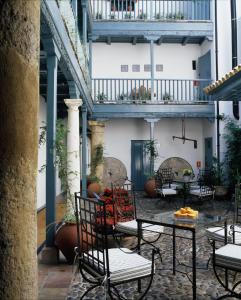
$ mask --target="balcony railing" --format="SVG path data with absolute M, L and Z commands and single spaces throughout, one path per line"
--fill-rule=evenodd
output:
M 151 79 L 101 79 L 92 79 L 92 96 L 95 103 L 104 103 L 108 104 L 113 103 L 123 104 L 130 103 L 139 103 L 137 104 L 147 103 L 192 104 L 196 103 L 209 102 L 211 96 L 207 96 L 203 91 L 204 87 L 210 84 L 211 80 L 209 79 L 154 79 L 153 84 L 153 94 L 151 91 Z
M 205 21 L 210 20 L 210 4 L 211 0 L 91 0 L 93 18 L 100 21 L 103 20 L 132 21 L 136 21 L 140 20 L 145 21 L 169 21 L 190 20 Z
M 70 1 L 60 0 L 58 0 L 58 5 L 68 33 L 70 39 L 78 61 L 79 63 L 87 84 L 90 86 L 91 85 L 89 73 L 88 68 L 88 62 L 89 58 L 88 47 L 82 43 L 79 33 L 76 18 L 74 14 L 73 8 Z

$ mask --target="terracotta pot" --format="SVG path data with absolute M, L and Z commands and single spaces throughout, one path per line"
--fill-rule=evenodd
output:
M 145 183 L 144 188 L 144 190 L 146 193 L 150 198 L 154 198 L 158 196 L 157 195 L 155 188 L 156 190 L 156 184 L 155 179 L 150 179 Z
M 75 256 L 74 248 L 78 245 L 77 238 L 77 229 L 76 224 L 70 223 L 64 223 L 64 224 L 60 226 L 56 233 L 55 238 L 55 244 L 61 252 L 62 252 L 66 259 L 69 264 L 73 264 Z M 94 236 L 92 236 L 91 239 L 94 244 Z M 84 251 L 87 249 L 84 249 L 82 244 L 81 250 Z M 87 241 L 86 236 L 85 234 L 84 236 L 84 240 Z M 87 231 L 91 232 L 91 229 Z M 90 235 L 89 237 L 88 235 L 89 239 L 90 241 Z
M 101 187 L 99 183 L 95 182 L 89 184 L 87 189 L 88 193 L 88 197 L 94 197 L 93 191 L 94 192 L 97 194 L 100 194 L 101 190 Z
M 61 251 L 65 257 L 68 263 L 71 264 L 74 262 L 75 252 L 74 254 L 74 249 L 77 245 L 77 231 L 76 224 L 64 223 L 64 224 L 60 226 L 56 233 L 55 240 L 55 244 Z
M 222 197 L 227 195 L 228 191 L 227 187 L 225 186 L 214 186 L 215 192 L 215 196 Z

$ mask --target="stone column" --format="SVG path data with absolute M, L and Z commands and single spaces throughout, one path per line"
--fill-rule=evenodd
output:
M 37 120 L 39 101 L 39 67 L 40 1 L 17 0 L 19 1 L 0 1 L 0 97 L 1 101 L 0 114 L 0 240 L 0 299 L 29 299 L 33 300 L 37 299 L 37 254 L 36 189 L 38 139 L 38 124 Z
M 81 99 L 66 99 L 65 102 L 68 108 L 68 122 L 67 145 L 67 172 L 69 191 L 69 195 L 70 199 L 67 199 L 67 210 L 66 208 L 67 214 L 74 214 L 74 193 L 80 191 L 80 161 L 79 146 L 80 142 L 79 135 L 79 106 L 83 104 Z
M 89 123 L 91 130 L 92 135 L 91 136 L 91 161 L 93 161 L 93 159 L 95 156 L 96 151 L 96 147 L 100 145 L 104 147 L 104 126 L 105 128 L 104 122 L 90 120 Z M 91 165 L 91 173 L 93 173 L 95 171 L 95 175 L 102 181 L 103 177 L 103 162 L 97 166 L 96 171 L 95 169 L 94 171 Z

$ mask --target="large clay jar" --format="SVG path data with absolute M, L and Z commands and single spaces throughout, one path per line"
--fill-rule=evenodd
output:
M 94 196 L 94 194 L 92 193 L 100 194 L 101 190 L 101 187 L 99 183 L 95 182 L 91 183 L 90 183 L 87 188 L 88 193 L 88 197 L 89 197 L 93 198 Z
M 74 248 L 76 247 L 78 243 L 77 238 L 77 229 L 76 224 L 70 223 L 64 223 L 64 224 L 60 226 L 56 233 L 55 238 L 55 244 L 61 252 L 62 252 L 66 259 L 69 264 L 73 264 L 75 256 Z M 87 241 L 86 234 L 84 234 L 83 237 L 84 240 Z M 92 243 L 94 243 L 94 236 L 92 236 L 91 239 Z M 82 251 L 86 251 L 85 250 L 82 244 L 81 247 Z M 87 231 L 91 232 L 91 229 Z M 89 242 L 90 240 L 90 234 L 89 237 Z M 80 230 L 81 232 L 81 227 L 80 226 Z
M 74 249 L 77 245 L 77 229 L 76 224 L 68 223 L 64 223 L 64 224 L 60 226 L 56 233 L 55 240 L 55 244 L 61 252 L 62 252 L 66 259 L 69 264 L 73 264 L 75 255 Z
M 147 181 L 146 182 L 144 186 L 144 190 L 146 193 L 148 197 L 153 198 L 157 197 L 156 188 L 156 184 L 155 179 L 150 179 Z

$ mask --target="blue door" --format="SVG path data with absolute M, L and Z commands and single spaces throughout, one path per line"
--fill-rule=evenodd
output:
M 205 169 L 211 169 L 213 161 L 213 141 L 211 137 L 209 138 L 205 138 Z
M 143 140 L 132 140 L 131 143 L 131 179 L 134 184 L 135 188 L 135 190 L 139 191 L 144 189 L 144 185 L 147 180 L 148 177 L 150 172 L 150 161 L 147 154 L 146 154 L 144 149 L 145 141 Z
M 198 58 L 198 74 L 200 79 L 206 79 L 210 80 L 210 81 L 200 82 L 199 91 L 199 100 L 205 100 L 207 97 L 205 93 L 203 92 L 203 88 L 205 87 L 211 82 L 211 51 L 208 51 L 206 54 Z

